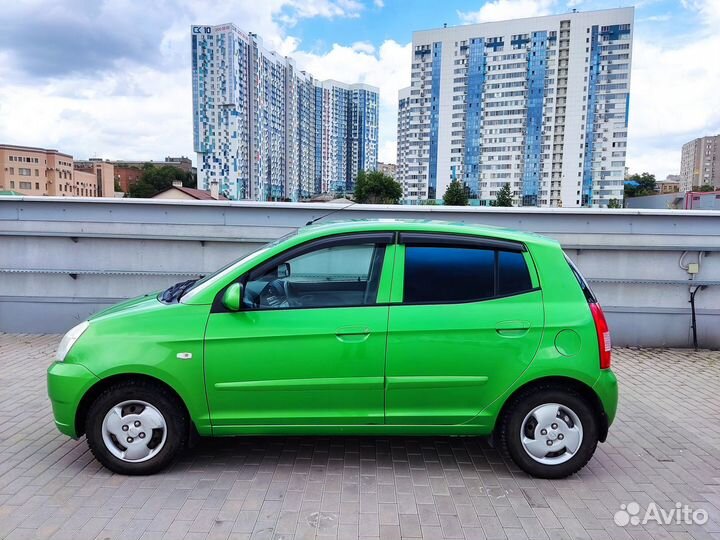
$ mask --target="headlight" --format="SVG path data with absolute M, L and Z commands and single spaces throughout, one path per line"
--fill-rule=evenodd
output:
M 86 330 L 89 326 L 89 321 L 84 321 L 71 329 L 65 334 L 58 346 L 55 359 L 57 361 L 63 361 L 70 350 L 75 343 Z

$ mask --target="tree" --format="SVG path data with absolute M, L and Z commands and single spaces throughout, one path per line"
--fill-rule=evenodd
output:
M 141 180 L 131 186 L 130 187 L 126 196 L 132 198 L 151 198 L 159 192 L 154 186 Z
M 612 198 L 608 203 L 608 208 L 614 208 L 612 209 L 622 208 L 622 205 L 620 200 L 616 198 Z
M 453 180 L 449 185 L 443 197 L 444 204 L 451 206 L 464 206 L 468 205 L 468 196 L 464 185 L 457 180 Z
M 357 203 L 382 204 L 398 204 L 402 194 L 402 186 L 391 177 L 379 171 L 361 171 L 356 180 L 354 192 L 354 198 Z
M 495 206 L 502 207 L 512 207 L 513 205 L 512 195 L 509 183 L 505 183 L 505 185 L 497 191 Z
M 166 165 L 159 167 L 149 163 L 143 164 L 143 172 L 138 182 L 131 186 L 128 192 L 128 196 L 134 198 L 150 198 L 161 192 L 166 190 L 172 187 L 174 181 L 181 181 L 184 187 L 196 187 L 196 178 L 191 172 L 187 172 L 175 167 Z
M 654 174 L 643 172 L 644 173 L 630 175 L 625 180 L 624 193 L 626 197 L 635 197 L 656 194 L 656 180 Z
M 697 186 L 693 186 L 693 191 L 700 192 L 708 192 L 715 191 L 715 187 L 713 185 L 707 184 L 703 184 L 705 185 Z

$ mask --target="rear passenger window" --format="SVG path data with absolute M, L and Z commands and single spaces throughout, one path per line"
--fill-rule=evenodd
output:
M 494 296 L 495 250 L 453 247 L 406 246 L 404 302 L 413 303 L 448 303 L 486 299 Z
M 404 289 L 403 302 L 408 303 L 450 303 L 478 301 L 500 296 L 516 294 L 532 290 L 532 283 L 523 253 L 501 250 L 451 246 L 419 246 L 407 245 L 405 252 Z
M 499 275 L 498 286 L 498 295 L 508 295 L 526 291 L 532 289 L 532 285 L 531 280 L 525 259 L 522 253 L 506 251 L 498 251 L 498 271 Z

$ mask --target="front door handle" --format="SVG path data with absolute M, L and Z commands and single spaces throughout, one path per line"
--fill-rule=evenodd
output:
M 496 324 L 496 331 L 500 336 L 507 337 L 521 337 L 527 334 L 531 326 L 530 321 L 514 320 L 509 321 L 501 321 Z
M 370 334 L 369 328 L 360 326 L 346 326 L 336 329 L 335 333 L 338 340 L 345 343 L 360 343 L 366 341 Z

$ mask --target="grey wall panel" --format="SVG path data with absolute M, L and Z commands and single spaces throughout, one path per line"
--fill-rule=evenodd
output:
M 432 219 L 478 223 L 541 233 L 557 239 L 586 276 L 607 311 L 615 344 L 645 346 L 690 346 L 689 274 L 677 265 L 683 251 L 689 250 L 686 262 L 696 262 L 700 251 L 704 253 L 696 280 L 711 285 L 697 294 L 698 330 L 701 347 L 720 347 L 720 272 L 720 213 L 703 211 L 495 208 L 471 208 L 356 205 L 349 208 L 325 204 L 41 198 L 18 198 L 0 197 L 0 331 L 29 332 L 61 332 L 95 311 L 121 299 L 160 289 L 198 272 L 207 273 L 304 224 L 311 219 L 334 212 L 328 219 Z

